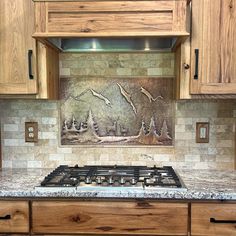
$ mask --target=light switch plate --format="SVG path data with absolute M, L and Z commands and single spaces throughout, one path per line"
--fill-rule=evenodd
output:
M 209 143 L 209 122 L 197 122 L 196 125 L 196 143 Z
M 38 142 L 38 123 L 36 122 L 25 122 L 25 142 Z

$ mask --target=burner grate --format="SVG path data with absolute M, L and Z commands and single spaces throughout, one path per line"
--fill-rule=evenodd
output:
M 165 188 L 163 187 L 174 188 L 183 188 L 183 184 L 171 166 L 158 167 L 154 166 L 153 167 L 141 166 L 88 166 L 80 167 L 77 165 L 73 167 L 70 167 L 66 165 L 62 165 L 58 167 L 47 176 L 44 179 L 41 184 L 42 187 L 78 187 L 83 185 L 108 186 L 114 187 L 121 186 L 127 187 L 128 186 L 158 187 Z

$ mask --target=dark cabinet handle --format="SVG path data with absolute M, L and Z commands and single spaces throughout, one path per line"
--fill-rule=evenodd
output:
M 236 224 L 236 220 L 217 220 L 214 218 L 210 218 L 210 222 L 212 223 L 225 224 Z
M 2 216 L 1 215 L 0 220 L 7 220 L 11 219 L 11 215 L 4 215 L 6 216 Z
M 29 72 L 28 70 L 29 75 L 29 79 L 34 79 L 34 77 L 32 73 L 32 58 L 33 50 L 28 50 L 28 68 Z
M 196 79 L 197 81 L 198 77 L 199 65 L 199 49 L 195 49 L 195 72 L 194 79 Z

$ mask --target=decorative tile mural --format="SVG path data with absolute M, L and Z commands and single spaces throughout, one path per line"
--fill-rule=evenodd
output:
M 173 78 L 133 77 L 118 77 L 80 77 L 78 78 L 61 78 L 61 145 L 151 145 L 172 145 L 173 131 Z

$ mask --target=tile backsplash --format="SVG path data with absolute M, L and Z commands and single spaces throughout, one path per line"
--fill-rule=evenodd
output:
M 59 114 L 61 101 L 27 100 L 0 100 L 0 114 L 2 135 L 2 167 L 19 168 L 29 167 L 34 168 L 41 168 L 55 167 L 61 164 L 67 164 L 71 165 L 76 164 L 82 165 L 89 164 L 112 164 L 135 165 L 170 165 L 180 168 L 207 169 L 233 169 L 235 157 L 235 134 L 236 112 L 236 104 L 235 100 L 215 100 L 177 101 L 174 105 L 175 120 L 174 143 L 173 147 L 145 147 L 131 146 L 123 147 L 119 146 L 107 147 L 87 147 L 83 146 L 77 147 L 60 146 L 60 121 Z M 174 55 L 170 53 L 155 54 L 71 54 L 61 54 L 60 67 L 61 77 L 96 76 L 149 76 L 174 77 Z M 200 144 L 195 142 L 195 130 L 196 122 L 210 122 L 210 143 Z M 24 123 L 27 121 L 36 121 L 39 125 L 39 139 L 38 143 L 25 143 L 24 134 Z

